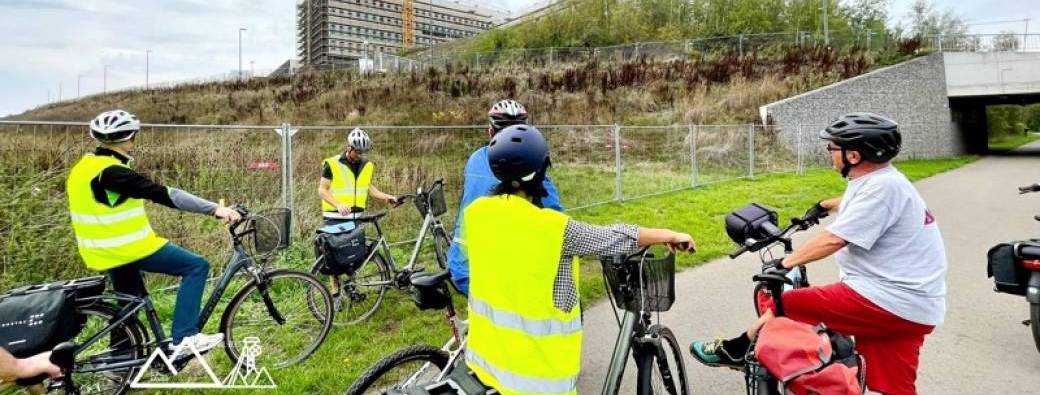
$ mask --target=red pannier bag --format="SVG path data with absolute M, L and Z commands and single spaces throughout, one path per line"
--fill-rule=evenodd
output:
M 800 395 L 818 394 L 835 395 L 860 395 L 863 391 L 861 372 L 863 365 L 858 354 L 854 352 L 851 340 L 844 336 L 830 331 L 822 324 L 814 326 L 799 322 L 783 317 L 779 317 L 767 322 L 759 332 L 755 346 L 755 358 L 768 370 L 771 375 L 784 384 L 786 393 Z

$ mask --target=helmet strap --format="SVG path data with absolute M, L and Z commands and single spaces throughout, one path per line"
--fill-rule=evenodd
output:
M 847 157 L 847 152 L 846 148 L 842 147 L 841 150 L 841 154 L 843 166 L 842 165 L 841 173 L 842 177 L 847 179 L 849 174 L 851 170 L 854 166 L 849 161 Z

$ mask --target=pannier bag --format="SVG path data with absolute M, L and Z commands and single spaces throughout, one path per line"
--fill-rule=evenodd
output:
M 351 275 L 361 266 L 367 254 L 367 250 L 364 227 L 360 226 L 355 227 L 353 222 L 339 225 L 325 227 L 319 230 L 319 235 L 316 239 L 318 252 L 324 256 L 324 265 L 321 269 L 322 273 L 332 275 L 346 274 Z
M 78 334 L 85 322 L 85 317 L 78 313 L 76 309 L 77 297 L 84 298 L 102 294 L 105 284 L 103 276 L 96 276 L 83 279 L 50 284 L 28 286 L 13 290 L 0 296 L 0 345 L 15 357 L 24 358 L 50 350 L 58 344 L 70 340 Z
M 1017 241 L 998 244 L 988 251 L 987 276 L 993 278 L 996 292 L 999 292 L 1023 296 L 1026 292 L 1029 277 L 1031 272 L 1022 265 L 1022 257 L 1019 252 L 1022 245 L 1040 245 L 1040 243 L 1029 241 Z
M 754 354 L 759 363 L 767 369 L 771 375 L 784 384 L 785 393 L 800 395 L 816 394 L 839 395 L 856 395 L 864 393 L 865 373 L 862 358 L 854 351 L 854 342 L 848 337 L 829 330 L 823 324 L 813 326 L 783 317 L 779 317 L 766 323 L 760 331 L 755 344 Z

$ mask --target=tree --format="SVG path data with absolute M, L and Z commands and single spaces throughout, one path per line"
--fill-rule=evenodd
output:
M 923 38 L 927 36 L 941 35 L 942 36 L 958 36 L 966 34 L 968 29 L 966 23 L 958 17 L 949 9 L 939 10 L 928 0 L 916 0 L 911 6 L 908 17 L 909 16 L 911 20 L 910 33 L 917 38 Z
M 1017 51 L 1019 47 L 1019 41 L 1017 36 L 1014 31 L 1005 30 L 993 38 L 993 49 L 997 51 Z

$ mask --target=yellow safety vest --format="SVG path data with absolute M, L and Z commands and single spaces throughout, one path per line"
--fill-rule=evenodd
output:
M 131 198 L 113 207 L 96 201 L 91 188 L 91 182 L 105 169 L 112 166 L 126 166 L 114 157 L 86 154 L 70 171 L 66 184 L 66 190 L 73 229 L 76 236 L 79 252 L 87 267 L 92 270 L 103 271 L 139 260 L 151 255 L 167 243 L 166 239 L 158 237 L 154 232 L 144 209 L 144 200 Z M 114 201 L 119 195 L 108 191 L 108 197 Z
M 356 207 L 365 208 L 368 194 L 368 190 L 371 180 L 373 172 L 373 167 L 372 162 L 368 162 L 363 166 L 359 175 L 355 175 L 348 166 L 339 161 L 340 154 L 323 160 L 331 168 L 332 176 L 330 187 L 330 192 L 336 200 L 351 207 Z M 322 208 L 324 212 L 335 212 L 338 210 L 334 206 L 323 200 L 322 201 Z
M 568 313 L 554 307 L 554 282 L 559 268 L 567 215 L 548 209 L 540 209 L 521 197 L 509 195 L 478 198 L 464 210 L 463 241 L 468 254 L 470 270 L 469 319 L 466 361 L 481 381 L 504 394 L 575 394 L 580 366 L 582 331 L 579 305 Z M 577 288 L 579 266 L 573 264 L 573 279 Z

